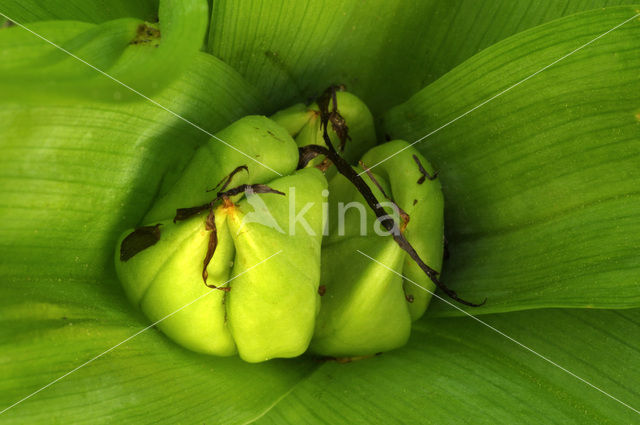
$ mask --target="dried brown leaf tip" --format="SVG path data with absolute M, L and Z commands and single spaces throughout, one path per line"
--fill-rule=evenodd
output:
M 336 91 L 344 91 L 345 89 L 344 85 L 333 85 L 328 88 L 317 100 L 318 105 L 322 115 L 324 115 L 324 120 L 328 121 L 331 125 L 332 130 L 336 133 L 340 142 L 338 150 L 342 152 L 346 144 L 347 140 L 351 140 L 348 132 L 349 130 L 347 123 L 338 110 Z M 333 107 L 329 110 L 330 101 L 333 101 Z
M 212 210 L 213 203 L 221 199 L 224 199 L 224 195 L 229 193 L 223 191 L 227 188 L 234 176 L 241 171 L 245 171 L 248 172 L 248 168 L 245 164 L 236 168 L 226 176 L 212 189 L 206 190 L 209 192 L 216 190 L 220 187 L 220 191 L 217 194 L 216 198 L 210 202 L 194 207 L 180 208 L 176 210 L 176 215 L 173 220 L 173 222 L 182 221 L 190 218 L 201 213 L 202 211 Z
M 282 195 L 286 194 L 263 184 L 244 184 L 228 189 L 227 188 L 235 175 L 241 171 L 248 171 L 247 165 L 242 165 L 237 167 L 220 181 L 213 189 L 207 190 L 209 192 L 220 189 L 216 194 L 216 197 L 208 203 L 194 207 L 180 208 L 176 210 L 176 215 L 173 220 L 174 222 L 185 220 L 201 213 L 204 211 L 209 211 L 205 223 L 205 230 L 209 232 L 209 238 L 207 246 L 207 250 L 203 263 L 202 276 L 204 284 L 212 289 L 216 289 L 228 292 L 231 287 L 219 287 L 207 283 L 208 275 L 207 269 L 215 253 L 218 243 L 217 228 L 215 222 L 215 208 L 221 204 L 227 209 L 235 204 L 230 198 L 245 192 L 260 193 L 272 193 Z
M 310 146 L 317 146 L 315 145 L 307 145 L 299 148 L 299 159 L 298 164 L 296 170 L 300 170 L 306 167 L 310 161 L 311 161 L 320 154 L 318 152 L 310 148 Z
M 207 268 L 214 254 L 217 247 L 218 241 L 217 232 L 217 228 L 215 224 L 215 218 L 214 211 L 215 210 L 211 209 L 205 223 L 205 229 L 210 232 L 208 241 L 207 252 L 204 259 L 203 263 L 203 267 L 202 276 L 204 284 L 210 288 L 224 291 L 229 292 L 231 288 L 229 287 L 219 287 L 215 285 L 211 284 L 207 284 L 208 273 Z
M 210 192 L 216 190 L 220 187 L 220 191 L 224 191 L 228 186 L 232 180 L 235 175 L 242 171 L 244 171 L 248 173 L 248 168 L 246 165 L 242 165 L 237 167 L 221 180 L 213 189 L 207 190 L 207 192 Z
M 315 166 L 322 171 L 326 171 L 330 166 L 333 162 L 328 158 L 331 154 L 329 150 L 326 147 L 318 145 L 307 145 L 299 148 L 299 160 L 297 168 L 299 170 L 305 168 L 311 160 L 321 155 L 325 157 L 320 165 Z
M 414 160 L 416 163 L 420 172 L 422 175 L 417 182 L 417 184 L 423 184 L 425 180 L 426 179 L 430 180 L 434 180 L 436 179 L 438 175 L 438 171 L 437 171 L 432 175 L 429 174 L 425 169 L 419 159 L 416 155 L 412 155 Z
M 121 244 L 120 251 L 120 260 L 125 262 L 140 252 L 156 244 L 160 239 L 161 235 L 160 228 L 161 224 L 156 224 L 158 225 L 140 227 L 136 229 L 126 237 L 124 239 Z
M 404 232 L 410 220 L 410 215 L 400 207 L 384 190 L 380 184 L 367 166 L 361 161 L 359 161 L 360 165 L 365 171 L 367 175 L 374 184 L 387 200 L 392 203 L 394 207 L 399 214 L 402 222 L 400 226 L 400 231 Z
M 211 205 L 209 203 L 195 207 L 181 208 L 176 210 L 176 215 L 173 220 L 174 224 L 178 221 L 183 221 L 206 210 L 210 209 Z

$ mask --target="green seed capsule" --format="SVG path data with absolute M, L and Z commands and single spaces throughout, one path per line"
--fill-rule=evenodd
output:
M 240 165 L 245 165 L 249 168 L 246 173 L 239 173 L 234 177 L 233 184 L 237 185 L 245 183 L 265 183 L 278 176 L 274 171 L 284 175 L 291 174 L 296 168 L 298 160 L 298 152 L 296 144 L 283 127 L 263 116 L 246 116 L 216 134 L 219 140 L 213 139 L 197 150 L 193 158 L 171 189 L 157 200 L 143 221 L 147 223 L 174 217 L 177 208 L 199 205 L 208 202 L 212 197 L 212 192 L 206 192 Z
M 205 228 L 205 217 L 196 216 L 186 221 L 174 223 L 170 220 L 161 222 L 159 242 L 140 252 L 125 262 L 120 260 L 118 252 L 115 261 L 117 274 L 130 300 L 141 309 L 153 323 L 175 312 L 172 316 L 158 323 L 158 328 L 176 342 L 194 351 L 223 356 L 235 354 L 236 349 L 225 319 L 225 302 L 226 292 L 214 290 L 204 285 L 202 279 L 202 261 L 206 253 L 209 236 Z M 216 226 L 218 230 L 218 247 L 207 269 L 209 273 L 207 283 L 219 286 L 230 280 L 231 264 L 235 256 L 234 247 L 226 221 L 226 214 L 216 214 Z M 192 304 L 187 305 L 204 294 L 208 294 Z M 127 230 L 121 240 L 132 232 Z
M 350 163 L 354 163 L 369 149 L 375 145 L 376 140 L 372 114 L 367 107 L 361 100 L 351 93 L 339 91 L 335 93 L 340 114 L 348 127 L 348 133 L 350 140 L 345 141 L 343 152 L 340 148 L 343 144 L 335 130 L 329 132 L 332 143 L 340 151 L 342 156 Z M 295 139 L 298 146 L 316 145 L 325 146 L 321 124 L 320 109 L 316 102 L 307 107 L 302 104 L 298 104 L 274 114 L 271 119 L 286 129 Z M 335 174 L 335 168 L 329 170 L 329 175 Z M 329 109 L 333 108 L 333 99 L 329 103 Z M 316 166 L 320 160 L 309 163 Z M 332 129 L 332 124 L 328 127 Z
M 322 251 L 322 272 L 321 283 L 325 288 L 313 340 L 309 349 L 318 354 L 340 357 L 372 354 L 393 349 L 405 344 L 409 336 L 411 325 L 411 319 L 403 291 L 401 277 L 389 272 L 358 252 L 359 250 L 373 257 L 394 269 L 401 270 L 405 254 L 391 237 L 378 236 L 374 230 L 375 216 L 369 209 L 355 207 L 366 205 L 364 199 L 351 183 L 341 175 L 337 175 L 330 181 L 329 210 L 329 236 L 324 239 Z M 342 227 L 340 203 L 354 206 L 347 209 Z M 371 188 L 378 199 L 385 199 L 380 191 L 371 183 Z M 386 186 L 386 182 L 379 178 L 381 185 Z M 361 223 L 366 223 L 366 227 L 361 227 Z
M 308 106 L 302 103 L 298 103 L 288 108 L 281 110 L 270 117 L 270 119 L 282 127 L 294 138 L 298 135 L 304 126 L 309 123 L 309 121 L 318 115 L 317 106 L 315 110 Z
M 310 347 L 314 353 L 338 357 L 373 354 L 403 346 L 409 337 L 411 322 L 423 314 L 431 297 L 429 292 L 405 281 L 402 277 L 359 253 L 360 251 L 393 270 L 406 276 L 427 290 L 433 291 L 434 285 L 429 279 L 390 236 L 380 236 L 382 227 L 370 210 L 366 209 L 366 228 L 361 228 L 360 212 L 353 207 L 345 214 L 344 226 L 340 224 L 340 204 L 364 205 L 364 197 L 343 177 L 339 175 L 330 180 L 330 232 L 323 242 L 321 283 L 325 290 L 313 340 Z M 371 174 L 376 181 L 365 175 L 365 180 L 378 200 L 383 201 L 386 193 L 411 218 L 400 227 L 404 235 L 425 262 L 439 271 L 442 263 L 443 219 L 443 200 L 439 182 L 425 177 L 423 171 L 432 172 L 430 165 L 418 152 L 403 141 L 393 141 L 374 148 L 365 155 L 362 162 L 365 166 L 372 166 L 398 152 L 404 150 L 376 167 Z M 396 220 L 401 222 L 401 211 L 395 211 Z
M 246 361 L 257 362 L 276 357 L 293 357 L 303 353 L 311 340 L 318 308 L 322 230 L 322 193 L 328 185 L 321 171 L 314 168 L 294 171 L 298 155 L 296 145 L 286 131 L 264 117 L 246 117 L 219 133 L 220 137 L 247 153 L 257 153 L 264 164 L 289 175 L 274 179 L 273 173 L 259 165 L 252 165 L 241 154 L 233 153 L 215 140 L 199 149 L 183 175 L 148 213 L 149 225 L 137 230 L 125 232 L 119 242 L 116 254 L 116 271 L 130 299 L 153 321 L 159 321 L 158 328 L 176 342 L 194 351 L 223 356 L 237 353 Z M 255 186 L 266 190 L 254 193 L 235 191 L 221 202 L 207 204 L 215 195 L 205 190 L 236 168 L 229 187 L 243 188 L 246 182 L 268 184 Z M 231 290 L 218 290 L 205 286 L 203 277 L 208 285 Z M 176 214 L 176 207 L 193 207 L 180 211 Z M 214 253 L 207 264 L 206 258 L 210 252 Z
M 252 362 L 263 361 L 275 357 L 292 357 L 302 354 L 307 348 L 313 333 L 317 309 L 320 274 L 320 254 L 322 238 L 322 191 L 327 188 L 327 181 L 318 169 L 306 169 L 271 182 L 269 186 L 286 194 L 287 197 L 263 195 L 264 203 L 284 232 L 256 223 L 249 223 L 242 227 L 246 209 L 246 200 L 241 201 L 237 212 L 229 221 L 229 227 L 237 250 L 233 274 L 238 274 L 256 263 L 256 259 L 266 258 L 281 250 L 280 254 L 232 281 L 227 307 L 229 324 L 242 359 Z M 303 221 L 291 221 L 307 207 Z
M 437 271 L 441 271 L 444 247 L 444 201 L 440 181 L 429 162 L 414 148 L 409 146 L 406 141 L 395 140 L 376 147 L 363 156 L 362 161 L 365 166 L 373 166 L 379 163 L 373 170 L 389 182 L 393 199 L 409 215 L 410 220 L 404 233 L 407 239 L 415 249 L 424 262 Z M 405 294 L 414 300 L 409 304 L 412 319 L 416 320 L 423 315 L 431 299 L 435 286 L 415 262 L 406 255 L 402 274 L 415 283 L 408 280 L 404 282 Z
M 123 233 L 116 250 L 116 271 L 129 298 L 172 340 L 193 351 L 222 356 L 237 354 L 248 362 L 259 362 L 278 357 L 295 357 L 308 350 L 323 355 L 342 357 L 369 355 L 403 346 L 409 337 L 412 322 L 423 314 L 431 298 L 433 270 L 416 265 L 415 258 L 440 272 L 443 249 L 443 200 L 440 185 L 427 161 L 404 141 L 393 141 L 376 147 L 372 114 L 358 98 L 348 93 L 327 91 L 319 101 L 308 107 L 300 104 L 279 112 L 270 119 L 259 116 L 246 116 L 215 135 L 219 138 L 199 148 L 180 176 L 164 190 L 143 221 L 146 225 Z M 402 235 L 390 236 L 373 211 L 383 214 L 368 193 L 369 206 L 361 193 L 368 194 L 367 186 L 398 224 Z M 327 146 L 321 119 L 328 121 L 328 140 L 344 155 L 344 160 L 332 149 L 297 149 L 309 145 Z M 354 175 L 349 165 L 362 156 L 361 162 L 364 181 Z M 329 211 L 328 234 L 323 240 L 325 212 Z M 328 187 L 329 205 L 323 205 Z M 365 168 L 376 165 L 372 172 Z

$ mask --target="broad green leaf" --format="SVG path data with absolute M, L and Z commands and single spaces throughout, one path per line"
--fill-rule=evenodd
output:
M 330 0 L 307 2 L 292 0 L 252 0 L 240 2 L 223 0 L 214 2 L 209 40 L 210 51 L 234 67 L 270 99 L 275 110 L 291 103 L 316 96 L 330 84 L 341 83 L 364 101 L 375 114 L 399 103 L 467 58 L 496 42 L 520 31 L 565 15 L 609 5 L 625 4 L 625 0 L 497 0 L 480 2 L 476 0 L 376 0 L 364 2 L 353 0 L 342 1 Z
M 207 4 L 205 0 L 161 0 L 158 23 L 148 23 L 139 19 L 125 18 L 109 21 L 99 25 L 70 21 L 56 21 L 28 24 L 26 29 L 19 26 L 2 29 L 0 33 L 0 87 L 6 96 L 32 91 L 39 96 L 67 96 L 74 95 L 99 99 L 139 99 L 139 95 L 116 85 L 110 79 L 96 71 L 92 66 L 147 96 L 153 95 L 180 75 L 185 68 L 190 65 L 201 47 L 207 26 Z M 86 62 L 83 66 L 78 60 L 60 49 L 66 50 Z
M 223 423 L 242 423 L 262 412 L 313 369 L 314 363 L 299 359 L 277 360 L 255 366 L 236 358 L 224 358 L 195 354 L 171 342 L 157 330 L 152 328 L 1 415 L 2 424 L 45 423 L 49 424 L 176 423 L 210 423 L 211 418 L 221 418 Z M 95 282 L 62 280 L 56 286 L 86 286 L 85 295 L 81 301 L 72 287 L 67 290 L 66 303 L 50 300 L 36 292 L 30 300 L 7 308 L 3 306 L 0 314 L 2 346 L 0 352 L 0 401 L 3 409 L 143 329 L 147 324 L 145 319 L 135 317 L 130 311 L 122 312 L 124 300 L 110 301 L 95 288 Z M 48 290 L 46 279 L 39 279 L 39 290 Z M 100 285 L 118 285 L 113 281 L 101 278 Z M 3 289 L 3 296 L 9 296 L 9 292 Z
M 147 326 L 148 322 L 129 305 L 114 275 L 112 260 L 116 238 L 121 231 L 138 223 L 163 183 L 168 185 L 195 150 L 208 136 L 147 101 L 122 103 L 63 101 L 43 97 L 37 101 L 3 97 L 0 101 L 0 272 L 3 281 L 0 287 L 0 397 L 3 408 Z M 271 404 L 272 397 L 287 390 L 289 381 L 309 367 L 296 361 L 285 363 L 273 362 L 258 371 L 237 360 L 224 360 L 192 354 L 170 342 L 156 330 L 151 330 L 89 367 L 41 398 L 34 399 L 35 404 L 3 414 L 2 421 L 12 423 L 109 423 L 118 418 L 131 420 L 152 411 L 165 420 L 191 407 L 196 418 L 199 408 L 215 400 L 227 400 L 216 409 L 232 418 L 242 418 Z M 259 108 L 261 101 L 250 86 L 229 67 L 207 54 L 199 53 L 194 68 L 153 99 L 211 132 Z M 173 413 L 167 410 L 163 395 L 173 397 Z M 186 382 L 193 391 L 186 393 L 179 383 Z M 148 384 L 146 392 L 140 383 L 146 379 Z M 280 374 L 286 368 L 292 375 Z M 241 407 L 252 401 L 252 408 Z
M 163 183 L 169 184 L 193 153 L 193 149 L 209 137 L 150 102 L 108 103 L 63 101 L 41 99 L 37 102 L 3 98 L 0 110 L 0 150 L 0 190 L 2 202 L 0 212 L 0 236 L 2 255 L 1 272 L 11 282 L 13 277 L 21 281 L 27 276 L 33 279 L 49 276 L 82 278 L 99 276 L 112 270 L 113 243 L 120 232 L 138 223 Z M 257 108 L 260 102 L 248 85 L 226 65 L 206 54 L 200 53 L 194 68 L 163 92 L 155 101 L 212 132 Z
M 418 423 L 425 424 L 568 424 L 637 424 L 638 414 L 472 319 L 467 317 L 424 320 L 417 322 L 407 347 L 372 358 L 347 364 L 325 362 L 260 419 L 256 423 L 291 424 L 307 423 L 394 424 Z M 640 378 L 640 351 L 636 343 L 640 337 L 640 311 L 539 310 L 535 311 L 483 316 L 484 321 L 637 410 L 640 403 L 640 394 L 637 383 Z
M 0 12 L 21 23 L 48 20 L 74 20 L 97 23 L 124 17 L 133 17 L 152 22 L 157 16 L 158 0 L 49 0 L 0 0 Z
M 635 48 L 640 41 L 640 23 L 637 18 L 526 81 L 415 145 L 440 171 L 446 203 L 446 225 L 452 254 L 443 274 L 444 281 L 466 299 L 488 298 L 487 305 L 473 311 L 477 313 L 557 306 L 626 308 L 640 306 L 637 253 L 640 246 L 639 198 L 640 161 L 639 157 L 640 59 Z M 414 142 L 638 13 L 637 8 L 625 7 L 588 12 L 556 21 L 509 38 L 470 59 L 385 116 L 386 131 L 394 137 Z M 447 307 L 447 313 L 460 314 Z
M 0 101 L 0 398 L 1 410 L 149 325 L 129 304 L 113 274 L 112 257 L 116 238 L 122 230 L 138 223 L 151 203 L 173 183 L 197 147 L 208 138 L 171 114 L 145 102 L 101 102 L 14 92 L 9 97 L 4 89 Z M 631 423 L 636 418 L 621 406 L 466 318 L 419 321 L 409 346 L 369 360 L 342 365 L 303 358 L 252 365 L 236 360 L 192 354 L 172 343 L 152 328 L 3 414 L 2 423 L 245 423 L 261 417 L 266 421 L 315 422 L 361 421 L 412 422 L 458 423 L 462 414 L 471 422 L 516 423 L 543 415 L 547 422 Z M 493 324 L 637 408 L 638 352 L 628 341 L 638 340 L 638 311 L 538 311 L 486 316 Z M 195 62 L 165 91 L 153 98 L 211 132 L 242 116 L 259 111 L 264 102 L 243 79 L 224 64 L 204 54 L 195 54 Z M 348 66 L 370 68 L 379 61 L 356 61 Z M 327 57 L 329 43 L 318 48 L 314 57 Z M 380 37 L 380 28 L 363 32 L 373 41 Z M 264 73 L 260 92 L 276 94 L 262 89 L 273 81 Z M 396 23 L 412 22 L 415 7 Z M 365 90 L 372 100 L 379 93 L 370 86 Z M 373 18 L 361 24 L 372 29 Z M 439 403 L 438 396 L 444 393 L 446 403 Z M 280 23 L 273 35 L 287 26 Z M 25 48 L 24 55 L 38 53 Z

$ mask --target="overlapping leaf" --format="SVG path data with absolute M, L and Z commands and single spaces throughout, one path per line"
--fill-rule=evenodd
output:
M 99 25 L 72 21 L 56 21 L 27 24 L 26 29 L 18 25 L 2 29 L 0 40 L 0 86 L 5 96 L 20 95 L 33 91 L 41 95 L 64 97 L 75 96 L 104 100 L 139 99 L 137 95 L 116 85 L 107 77 L 97 72 L 96 68 L 147 96 L 153 95 L 177 78 L 187 66 L 191 64 L 202 45 L 207 26 L 207 16 L 208 6 L 206 0 L 161 0 L 159 7 L 157 23 L 150 23 L 134 18 L 123 18 L 105 22 Z M 85 66 L 80 66 L 78 59 L 85 62 Z
M 214 1 L 209 42 L 210 51 L 234 67 L 251 82 L 262 90 L 276 108 L 317 95 L 330 84 L 342 83 L 364 100 L 375 114 L 401 102 L 475 53 L 517 32 L 566 15 L 608 5 L 625 4 L 624 0 L 496 0 L 479 2 L 475 0 L 379 0 L 363 2 L 355 0 L 342 1 L 326 0 L 314 2 L 257 0 L 239 2 L 233 1 Z
M 440 169 L 446 201 L 446 226 L 451 244 L 451 259 L 444 273 L 445 281 L 470 299 L 488 297 L 488 303 L 474 313 L 557 306 L 627 308 L 640 306 L 640 288 L 637 277 L 640 267 L 637 254 L 640 244 L 640 198 L 637 185 L 640 180 L 640 128 L 638 114 L 640 110 L 640 59 L 634 47 L 640 42 L 640 22 L 635 19 L 415 145 Z M 388 133 L 412 142 L 424 136 L 638 13 L 635 8 L 626 7 L 590 12 L 544 25 L 510 38 L 471 59 L 390 112 L 385 118 Z
M 148 101 L 122 103 L 63 100 L 27 95 L 0 99 L 0 273 L 2 280 L 0 303 L 0 340 L 1 396 L 3 408 L 143 328 L 147 323 L 127 302 L 113 272 L 113 246 L 120 231 L 137 223 L 162 187 L 172 181 L 198 145 L 207 140 L 208 136 Z M 158 331 L 150 331 L 100 363 L 48 393 L 27 408 L 3 414 L 2 420 L 10 422 L 85 423 L 112 422 L 117 417 L 131 419 L 152 409 L 165 419 L 171 414 L 163 408 L 163 394 L 182 401 L 174 405 L 174 415 L 191 406 L 197 418 L 199 405 L 213 399 L 228 400 L 220 410 L 239 420 L 252 412 L 239 405 L 253 398 L 256 411 L 272 402 L 272 394 L 285 391 L 296 374 L 304 373 L 307 366 L 275 362 L 257 371 L 238 361 L 193 355 L 170 343 Z M 228 66 L 202 52 L 196 57 L 196 66 L 154 99 L 159 103 L 213 132 L 238 118 L 259 109 L 261 102 L 251 87 Z
M 472 423 L 477 424 L 555 424 L 578 423 L 616 424 L 637 422 L 637 413 L 582 382 L 470 318 L 448 318 L 418 321 L 408 347 L 374 358 L 349 364 L 325 363 L 256 423 L 304 423 L 403 424 L 407 423 L 440 424 Z M 639 349 L 633 342 L 640 338 L 640 311 L 539 310 L 482 317 L 486 322 L 636 409 L 640 396 L 636 383 L 640 378 Z

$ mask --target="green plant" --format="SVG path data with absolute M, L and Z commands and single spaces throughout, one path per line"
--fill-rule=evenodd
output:
M 148 321 L 127 302 L 113 268 L 113 249 L 122 230 L 140 225 L 151 205 L 180 177 L 195 151 L 215 133 L 248 114 L 268 114 L 318 95 L 329 84 L 342 83 L 371 108 L 380 140 L 388 136 L 413 142 L 439 173 L 445 200 L 445 231 L 452 256 L 444 263 L 443 280 L 467 299 L 488 300 L 484 306 L 464 310 L 617 399 L 611 398 L 443 302 L 435 299 L 424 318 L 416 321 L 407 347 L 353 363 L 319 362 L 303 357 L 251 365 L 236 358 L 218 358 L 186 351 L 155 330 L 147 330 L 0 415 L 0 423 L 294 422 L 551 423 L 636 423 L 640 354 L 634 342 L 640 337 L 638 181 L 639 41 L 638 7 L 614 1 L 424 1 L 407 6 L 403 1 L 341 2 L 215 1 L 208 11 L 206 1 L 0 1 L 0 12 L 144 94 L 151 103 L 18 26 L 0 28 L 0 344 L 0 410 L 9 406 L 147 327 Z

